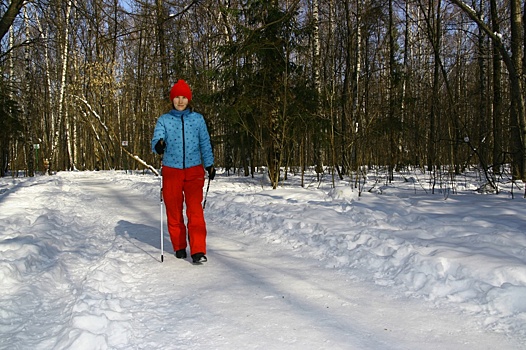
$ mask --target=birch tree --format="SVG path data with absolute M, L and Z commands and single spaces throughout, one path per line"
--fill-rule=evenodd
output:
M 313 18 L 313 56 L 312 65 L 314 86 L 317 94 L 317 98 L 316 100 L 317 104 L 316 117 L 320 122 L 320 126 L 322 125 L 321 121 L 324 117 L 323 107 L 321 73 L 320 74 L 321 60 L 320 35 L 320 21 L 319 14 L 320 6 L 318 0 L 312 0 Z M 316 171 L 318 178 L 323 171 L 323 166 L 321 154 L 321 133 L 316 133 L 314 136 L 315 141 L 314 146 L 314 152 Z
M 68 0 L 66 4 L 64 15 L 64 24 L 61 43 L 62 47 L 61 58 L 61 70 L 58 103 L 58 108 L 56 116 L 56 120 L 52 121 L 52 128 L 53 140 L 51 146 L 51 150 L 49 155 L 50 163 L 54 166 L 58 166 L 57 154 L 57 150 L 59 146 L 60 134 L 63 127 L 64 113 L 65 108 L 64 103 L 66 92 L 66 79 L 68 68 L 69 46 L 69 32 L 70 28 L 69 23 L 72 8 L 73 0 Z

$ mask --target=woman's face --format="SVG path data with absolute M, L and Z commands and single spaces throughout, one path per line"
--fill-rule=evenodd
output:
M 175 98 L 174 96 L 173 102 L 174 108 L 179 111 L 182 111 L 186 109 L 188 105 L 189 101 L 186 97 L 182 96 L 176 96 Z

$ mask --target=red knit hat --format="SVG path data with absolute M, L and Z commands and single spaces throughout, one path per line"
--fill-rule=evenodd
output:
M 185 81 L 181 79 L 176 82 L 171 89 L 170 94 L 170 101 L 173 101 L 174 98 L 178 96 L 182 96 L 186 97 L 189 101 L 192 99 L 192 92 L 189 86 Z

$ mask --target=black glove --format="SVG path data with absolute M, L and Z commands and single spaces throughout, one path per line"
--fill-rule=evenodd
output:
M 207 170 L 209 179 L 212 180 L 213 180 L 216 174 L 216 170 L 213 165 L 211 166 L 209 166 L 205 168 Z
M 160 139 L 156 144 L 154 147 L 157 154 L 162 155 L 163 155 L 166 145 L 163 139 Z

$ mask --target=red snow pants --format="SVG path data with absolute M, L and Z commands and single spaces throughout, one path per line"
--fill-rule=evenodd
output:
M 163 198 L 165 202 L 169 232 L 174 251 L 185 249 L 187 246 L 187 229 L 183 215 L 184 203 L 186 206 L 186 212 L 188 231 L 188 239 L 190 247 L 190 254 L 202 253 L 206 254 L 206 236 L 207 234 L 202 205 L 205 176 L 204 168 L 201 165 L 185 169 L 179 169 L 163 166 L 162 170 L 163 190 Z

